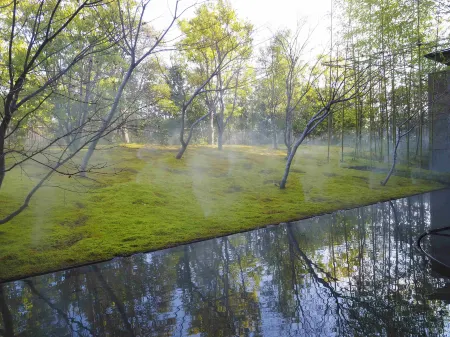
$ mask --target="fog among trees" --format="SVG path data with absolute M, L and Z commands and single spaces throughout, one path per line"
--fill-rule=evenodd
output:
M 299 20 L 295 31 L 280 27 L 267 42 L 255 44 L 258 29 L 238 14 L 226 0 L 201 2 L 188 6 L 180 0 L 174 0 L 169 4 L 172 16 L 163 30 L 154 28 L 145 14 L 152 11 L 152 2 L 148 0 L 105 1 L 101 0 L 67 1 L 32 1 L 2 0 L 0 4 L 0 94 L 3 99 L 0 110 L 0 194 L 10 172 L 32 162 L 45 172 L 38 183 L 31 188 L 20 206 L 0 219 L 0 223 L 8 222 L 24 210 L 37 190 L 54 175 L 85 177 L 101 171 L 108 165 L 91 162 L 99 147 L 130 143 L 180 146 L 175 158 L 183 160 L 192 145 L 212 145 L 220 151 L 230 145 L 268 146 L 286 149 L 285 175 L 279 177 L 279 188 L 285 188 L 291 165 L 298 147 L 304 144 L 321 144 L 329 147 L 339 147 L 344 161 L 344 146 L 353 148 L 353 157 L 393 165 L 400 162 L 410 167 L 428 167 L 431 129 L 428 107 L 427 74 L 442 69 L 443 65 L 424 58 L 425 54 L 447 48 L 450 8 L 445 2 L 430 0 L 363 1 L 339 0 L 332 2 L 329 21 L 322 24 L 329 27 L 329 47 L 312 56 L 311 26 L 306 19 Z M 175 39 L 172 33 L 175 29 L 181 33 Z

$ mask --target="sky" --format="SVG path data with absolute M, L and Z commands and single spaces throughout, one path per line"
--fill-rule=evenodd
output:
M 250 21 L 254 25 L 255 29 L 254 42 L 255 46 L 259 46 L 269 39 L 273 32 L 281 28 L 296 29 L 298 20 L 306 18 L 309 26 L 306 30 L 313 30 L 310 40 L 310 47 L 317 51 L 321 51 L 329 45 L 330 41 L 329 31 L 330 25 L 330 20 L 331 0 L 229 0 L 232 6 L 236 11 L 239 18 Z M 174 6 L 175 0 L 152 0 L 149 5 L 146 15 L 147 20 L 152 22 L 153 26 L 159 29 L 166 27 L 170 19 L 170 14 Z M 181 0 L 181 7 L 183 9 L 194 3 L 197 0 Z M 194 10 L 190 9 L 182 17 L 187 18 L 194 16 Z M 173 29 L 169 37 L 174 37 L 179 35 L 179 29 Z
M 239 16 L 252 22 L 257 30 L 257 40 L 263 40 L 269 38 L 271 33 L 280 28 L 288 28 L 295 31 L 299 19 L 307 18 L 310 28 L 314 29 L 314 37 L 311 43 L 318 44 L 322 43 L 325 44 L 329 42 L 330 10 L 330 0 L 231 0 L 231 4 L 236 10 Z

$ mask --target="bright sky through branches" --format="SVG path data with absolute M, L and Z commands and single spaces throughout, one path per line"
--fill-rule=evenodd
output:
M 330 20 L 331 0 L 230 0 L 231 4 L 236 11 L 239 18 L 249 20 L 255 26 L 254 43 L 256 48 L 267 40 L 278 29 L 289 28 L 287 29 L 295 30 L 299 20 L 306 17 L 309 28 L 314 30 L 310 40 L 310 47 L 314 49 L 314 53 L 323 52 L 329 48 L 330 40 Z M 146 15 L 147 20 L 151 21 L 153 26 L 159 29 L 163 29 L 170 20 L 170 14 L 174 7 L 175 0 L 154 0 L 150 2 Z M 182 0 L 180 4 L 182 10 L 195 2 L 195 0 Z M 171 33 L 169 38 L 174 38 L 180 34 L 179 30 L 176 27 Z M 182 17 L 187 18 L 194 16 L 194 10 L 190 10 Z

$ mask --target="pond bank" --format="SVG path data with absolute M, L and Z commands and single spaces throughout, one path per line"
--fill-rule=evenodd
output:
M 13 334 L 56 335 L 75 333 L 82 335 L 140 335 L 154 337 L 166 335 L 187 336 L 201 335 L 205 337 L 247 335 L 274 336 L 295 335 L 321 336 L 388 335 L 388 331 L 403 336 L 443 336 L 449 334 L 450 308 L 448 301 L 448 282 L 414 247 L 415 240 L 423 231 L 442 226 L 450 216 L 450 209 L 444 200 L 450 200 L 450 190 L 439 191 L 319 216 L 313 218 L 204 241 L 146 254 L 141 254 L 18 281 L 0 284 L 0 329 L 8 325 Z M 450 240 L 443 242 L 437 237 L 424 241 L 424 249 L 437 256 L 448 253 Z
M 325 148 L 317 146 L 305 146 L 299 150 L 285 191 L 280 191 L 275 184 L 281 177 L 284 165 L 284 152 L 261 147 L 230 146 L 221 152 L 208 147 L 191 147 L 181 161 L 174 158 L 175 148 L 131 146 L 96 153 L 96 163 L 115 164 L 99 175 L 93 175 L 97 184 L 80 179 L 79 184 L 89 184 L 88 189 L 75 193 L 67 191 L 68 179 L 58 177 L 51 183 L 63 188 L 45 188 L 40 191 L 28 210 L 9 223 L 0 227 L 0 280 L 12 279 L 139 252 L 161 249 L 189 242 L 245 231 L 259 227 L 406 196 L 442 188 L 440 183 L 416 178 L 393 176 L 386 187 L 380 186 L 383 173 L 352 170 L 339 163 L 340 155 L 338 149 L 333 149 L 330 163 L 326 162 Z M 17 178 L 5 186 L 6 194 L 0 195 L 0 203 L 12 209 L 22 198 L 20 192 L 33 182 L 20 177 L 19 172 L 11 172 Z

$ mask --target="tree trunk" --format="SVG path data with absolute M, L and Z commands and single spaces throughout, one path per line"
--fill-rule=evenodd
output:
M 131 143 L 130 142 L 130 140 L 128 130 L 126 127 L 123 127 L 121 128 L 123 141 L 127 144 Z
M 183 155 L 187 148 L 187 144 L 182 144 L 182 145 L 179 151 L 176 156 L 176 159 L 181 159 Z
M 379 155 L 379 162 L 383 162 L 384 161 L 383 158 L 384 154 L 383 153 L 383 105 L 381 102 L 379 105 L 379 114 L 380 118 L 378 131 L 379 145 L 380 152 Z M 382 92 L 382 82 L 380 79 L 379 84 L 379 91 Z
M 273 149 L 278 149 L 278 142 L 277 135 L 277 131 L 274 127 L 272 131 L 273 141 Z
M 399 129 L 398 128 L 396 134 L 397 134 L 396 138 L 396 142 L 393 154 L 393 160 L 391 168 L 386 177 L 384 181 L 383 180 L 380 185 L 385 186 L 388 181 L 393 173 L 394 172 L 397 159 L 397 152 L 400 142 L 401 138 Z
M 341 113 L 341 121 L 342 125 L 341 126 L 341 162 L 344 162 L 344 121 L 345 105 L 343 105 Z M 345 81 L 344 83 L 344 92 L 345 90 Z
M 185 142 L 184 139 L 184 111 L 183 113 L 183 117 L 182 128 L 180 132 L 180 142 L 182 146 L 179 151 L 176 157 L 176 159 L 181 159 L 189 144 L 192 137 L 195 126 L 209 116 L 209 113 L 204 115 L 198 119 L 191 125 L 189 133 L 187 138 Z
M 10 108 L 13 103 L 15 104 L 9 94 L 5 100 L 4 107 L 4 116 L 0 123 L 0 187 L 1 189 L 6 173 L 6 153 L 5 144 L 8 127 L 10 123 L 11 119 L 11 115 L 12 113 Z
M 219 128 L 218 133 L 218 143 L 217 141 L 218 146 L 218 150 L 222 150 L 223 148 L 223 134 L 224 130 L 221 128 Z
M 416 161 L 419 155 L 419 148 L 420 140 L 419 142 L 420 134 L 420 127 L 419 127 L 416 133 L 416 146 L 415 155 Z
M 0 123 L 0 187 L 1 189 L 2 185 L 6 172 L 5 173 L 6 165 L 5 145 L 6 127 L 6 123 L 2 123 L 1 125 Z
M 6 97 L 4 103 L 4 107 L 3 116 L 4 116 L 0 122 L 0 187 L 1 189 L 6 173 L 6 162 L 5 143 L 8 127 L 10 123 L 13 111 L 11 107 L 16 105 L 16 101 L 13 97 L 13 94 L 10 92 Z M 18 91 L 20 89 L 15 87 L 15 91 Z
M 331 113 L 328 117 L 328 122 L 327 129 L 328 127 L 327 142 L 327 160 L 329 163 L 330 157 L 330 147 L 331 143 L 332 129 L 332 116 Z
M 396 110 L 396 106 L 395 85 L 395 79 L 394 60 L 394 56 L 392 56 L 391 67 L 391 71 L 392 75 L 391 76 L 391 102 L 392 122 L 392 137 L 393 145 L 395 148 L 397 141 L 397 131 L 396 124 L 397 126 L 396 117 L 397 112 Z
M 423 131 L 424 117 L 422 91 L 422 59 L 420 56 L 418 59 L 418 67 L 419 95 L 419 108 L 420 114 L 419 137 L 419 141 L 418 139 L 419 145 L 419 167 L 422 168 L 423 166 Z M 421 56 L 421 47 L 419 31 L 419 23 L 420 21 L 418 20 L 417 32 L 419 44 L 418 42 L 418 55 Z M 418 5 L 417 10 L 419 11 L 419 7 Z M 418 13 L 418 18 L 419 16 L 419 12 Z
M 3 321 L 4 331 L 2 331 L 5 337 L 13 337 L 14 335 L 14 329 L 13 318 L 6 301 L 6 297 L 4 291 L 4 286 L 0 285 L 0 310 Z
M 208 144 L 210 145 L 214 145 L 214 115 L 211 109 L 210 115 L 210 119 L 208 129 Z
M 284 189 L 286 186 L 286 184 L 290 169 L 293 159 L 298 148 L 305 138 L 307 133 L 307 131 L 305 130 L 298 141 L 293 145 L 292 149 L 288 155 L 285 169 L 283 177 L 280 183 L 280 189 Z
M 291 113 L 290 111 L 286 111 L 286 118 L 285 137 L 285 143 L 287 150 L 287 157 L 285 158 L 288 158 L 291 152 L 292 144 L 292 128 Z
M 80 169 L 81 173 L 80 174 L 81 176 L 85 176 L 88 163 L 100 139 L 104 134 L 104 133 L 110 124 L 115 114 L 117 109 L 125 87 L 129 80 L 135 67 L 134 65 L 131 65 L 128 70 L 120 85 L 115 97 L 114 102 L 106 118 L 105 118 L 101 127 L 92 139 L 92 141 L 89 146 L 88 150 L 83 158 L 82 163 Z

